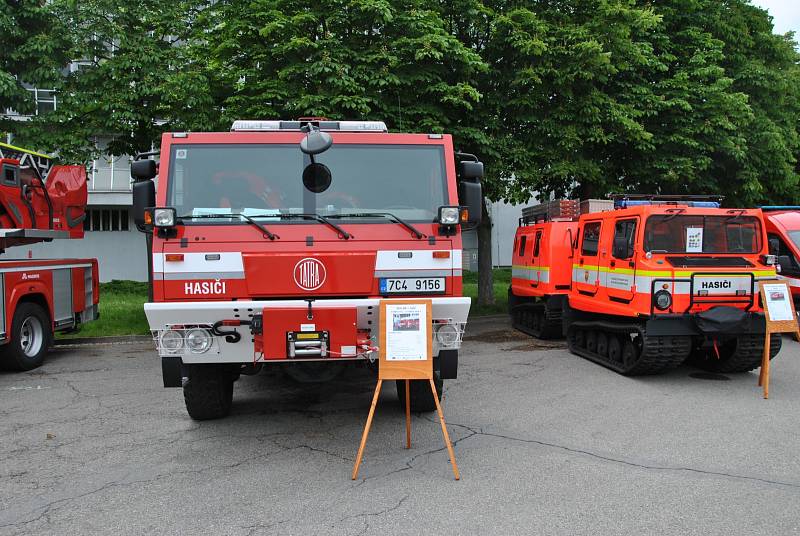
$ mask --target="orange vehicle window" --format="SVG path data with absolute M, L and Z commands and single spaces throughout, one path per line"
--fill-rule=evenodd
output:
M 596 256 L 598 253 L 601 222 L 587 222 L 584 226 L 582 238 L 582 245 L 581 254 L 587 256 Z
M 520 258 L 524 256 L 525 249 L 527 236 L 523 235 L 520 240 L 519 254 Z
M 534 246 L 533 255 L 531 255 L 535 258 L 539 256 L 540 250 L 540 245 L 542 233 L 543 232 L 539 231 L 536 234 Z
M 612 252 L 613 257 L 620 259 L 628 259 L 632 257 L 634 253 L 634 245 L 636 225 L 636 219 L 626 220 L 617 221 L 615 225 L 615 231 Z
M 758 253 L 761 249 L 761 223 L 757 217 L 739 215 L 727 216 L 677 215 L 673 214 L 652 215 L 646 222 L 644 246 L 645 251 L 672 253 L 702 254 L 707 253 Z

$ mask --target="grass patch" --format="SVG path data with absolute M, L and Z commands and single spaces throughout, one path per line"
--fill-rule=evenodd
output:
M 96 321 L 83 325 L 79 331 L 73 333 L 57 334 L 56 338 L 96 337 L 109 336 L 146 335 L 150 333 L 142 305 L 147 301 L 147 283 L 141 282 L 116 280 L 108 283 L 100 283 L 100 318 Z M 477 298 L 478 276 L 476 272 L 463 272 L 463 285 L 464 295 L 474 299 L 469 316 L 479 316 L 495 314 L 505 314 L 507 310 L 507 291 L 511 277 L 511 270 L 507 268 L 498 268 L 493 271 L 494 282 L 495 306 L 475 306 Z
M 472 298 L 473 304 L 470 309 L 470 316 L 481 316 L 499 314 L 506 314 L 508 311 L 508 289 L 511 279 L 511 268 L 497 268 L 493 270 L 493 284 L 495 304 L 490 306 L 479 306 L 476 304 L 478 291 L 478 272 L 464 272 L 463 277 L 463 290 L 464 296 L 468 296 Z
M 137 335 L 149 335 L 149 327 L 144 314 L 143 305 L 147 300 L 148 292 L 148 284 L 139 282 L 114 280 L 110 283 L 100 283 L 100 319 L 83 325 L 79 331 L 73 333 L 57 334 L 57 338 L 95 337 L 110 336 Z

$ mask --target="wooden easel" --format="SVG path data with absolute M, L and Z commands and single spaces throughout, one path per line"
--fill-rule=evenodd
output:
M 445 443 L 448 451 L 455 479 L 460 481 L 460 476 L 442 410 L 433 379 L 432 343 L 431 322 L 431 300 L 382 300 L 380 304 L 379 367 L 379 376 L 351 477 L 354 481 L 357 477 L 382 385 L 384 380 L 405 380 L 406 449 L 411 449 L 410 380 L 428 380 L 436 406 Z M 393 304 L 413 304 L 424 305 L 426 314 L 420 320 L 420 326 L 426 330 L 427 348 L 427 354 L 423 360 L 405 360 L 399 361 L 391 359 L 391 347 L 387 347 L 387 334 L 389 319 L 387 313 L 387 305 Z
M 763 387 L 763 395 L 764 399 L 769 399 L 770 359 L 770 344 L 771 334 L 776 333 L 792 333 L 799 342 L 800 340 L 800 326 L 798 326 L 797 316 L 792 298 L 792 294 L 786 283 L 778 280 L 773 281 L 763 281 L 759 282 L 759 291 L 764 308 L 765 320 L 766 324 L 765 329 L 765 341 L 760 372 L 759 376 L 758 385 Z M 770 316 L 769 303 L 770 297 L 766 295 L 765 285 L 779 285 L 783 287 L 783 295 L 788 302 L 791 309 L 792 316 L 792 320 L 772 320 Z

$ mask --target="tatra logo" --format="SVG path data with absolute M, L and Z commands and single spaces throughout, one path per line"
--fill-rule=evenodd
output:
M 185 282 L 184 289 L 185 294 L 190 295 L 226 294 L 226 282 L 218 280 L 206 281 Z
M 294 280 L 298 287 L 307 291 L 312 291 L 318 289 L 325 283 L 326 277 L 326 269 L 323 263 L 317 259 L 313 258 L 304 258 L 297 263 L 294 268 Z
M 732 288 L 732 282 L 728 280 L 718 281 L 701 281 L 701 289 L 728 289 Z

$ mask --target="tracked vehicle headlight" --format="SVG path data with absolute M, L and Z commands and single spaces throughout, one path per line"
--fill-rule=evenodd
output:
M 182 335 L 180 332 L 173 330 L 167 330 L 162 333 L 160 337 L 161 348 L 166 352 L 172 354 L 178 353 L 183 348 L 184 340 Z
M 655 307 L 660 310 L 665 310 L 669 308 L 672 304 L 672 297 L 670 293 L 666 290 L 661 290 L 656 292 L 654 296 L 655 303 Z
M 213 340 L 212 337 L 207 330 L 200 328 L 195 328 L 188 331 L 185 338 L 185 343 L 190 352 L 197 354 L 204 353 L 210 349 Z

